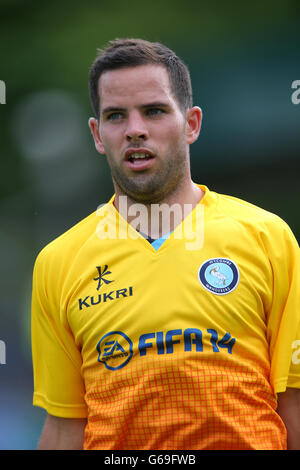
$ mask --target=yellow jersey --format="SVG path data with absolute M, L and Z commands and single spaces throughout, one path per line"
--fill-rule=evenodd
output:
M 113 199 L 46 246 L 38 255 L 34 268 L 32 302 L 32 349 L 34 372 L 34 405 L 45 408 L 48 413 L 59 417 L 88 419 L 85 431 L 84 449 L 286 449 L 286 429 L 276 410 L 278 393 L 289 387 L 300 388 L 299 340 L 300 336 L 300 257 L 298 244 L 287 224 L 277 216 L 239 199 L 215 193 L 200 184 L 204 197 L 157 249 L 123 219 L 113 205 Z

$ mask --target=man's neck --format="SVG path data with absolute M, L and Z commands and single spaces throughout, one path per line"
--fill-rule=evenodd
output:
M 125 220 L 137 230 L 149 236 L 154 239 L 156 239 L 173 231 L 194 208 L 199 203 L 203 196 L 203 191 L 196 184 L 191 181 L 189 186 L 182 192 L 177 193 L 175 192 L 158 203 L 149 203 L 145 204 L 138 202 L 126 195 L 116 191 L 116 195 L 114 200 L 114 204 L 116 208 Z

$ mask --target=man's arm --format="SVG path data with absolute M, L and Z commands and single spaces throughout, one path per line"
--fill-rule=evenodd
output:
M 278 394 L 278 403 L 277 412 L 282 419 L 286 427 L 287 431 L 287 446 L 288 450 L 300 450 L 300 389 L 292 388 L 287 388 L 286 391 Z
M 62 418 L 53 416 L 48 414 L 44 426 L 38 446 L 38 450 L 82 450 L 84 439 L 84 431 L 87 423 L 87 419 L 75 418 Z

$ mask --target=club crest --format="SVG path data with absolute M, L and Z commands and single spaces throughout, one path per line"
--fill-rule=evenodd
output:
M 203 287 L 210 292 L 217 295 L 224 295 L 229 293 L 233 291 L 237 286 L 239 282 L 239 271 L 237 266 L 232 260 L 225 258 L 213 258 L 204 262 L 200 267 L 198 273 L 198 278 Z

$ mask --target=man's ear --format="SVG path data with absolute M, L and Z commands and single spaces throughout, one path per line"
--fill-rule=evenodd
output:
M 94 140 L 95 146 L 97 150 L 100 154 L 104 154 L 105 153 L 102 141 L 100 134 L 98 120 L 95 118 L 89 118 L 88 124 L 90 128 Z
M 202 119 L 202 111 L 200 107 L 196 106 L 194 106 L 187 111 L 186 116 L 186 140 L 187 144 L 191 144 L 195 142 L 197 139 L 199 135 L 201 127 Z

